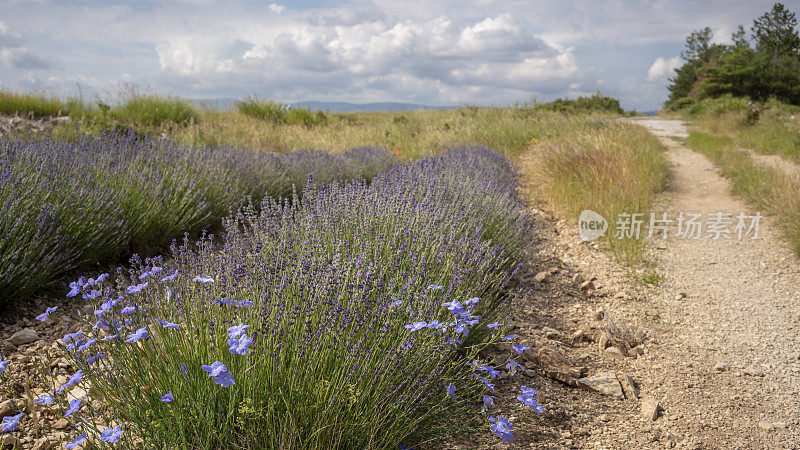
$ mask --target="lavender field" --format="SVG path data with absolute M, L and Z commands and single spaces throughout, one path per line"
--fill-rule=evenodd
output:
M 380 148 L 358 148 L 339 155 L 310 151 L 274 155 L 233 148 L 185 148 L 166 141 L 142 139 L 130 134 L 110 134 L 95 138 L 12 140 L 2 142 L 2 227 L 14 240 L 5 240 L 0 258 L 6 298 L 24 296 L 57 282 L 65 274 L 90 271 L 70 283 L 68 297 L 93 303 L 94 314 L 84 315 L 84 326 L 61 338 L 63 355 L 76 370 L 65 383 L 54 383 L 35 403 L 66 416 L 75 432 L 66 448 L 107 443 L 130 448 L 408 448 L 471 429 L 460 424 L 481 412 L 491 433 L 506 442 L 513 439 L 512 424 L 493 407 L 494 382 L 522 367 L 514 360 L 527 348 L 505 334 L 508 296 L 518 265 L 520 243 L 531 225 L 516 194 L 517 170 L 504 158 L 483 147 L 462 147 L 438 156 L 401 164 Z M 133 256 L 126 267 L 102 275 L 91 271 L 92 264 L 108 264 L 129 253 L 152 254 L 172 242 L 168 255 L 148 257 Z M 482 349 L 501 342 L 511 343 L 512 353 L 503 368 L 481 359 Z M 541 413 L 533 390 L 525 387 L 519 400 Z M 3 430 L 33 425 L 23 413 L 12 417 Z M 83 384 L 92 401 L 67 397 L 70 387 Z M 56 308 L 49 308 L 36 318 L 47 322 Z

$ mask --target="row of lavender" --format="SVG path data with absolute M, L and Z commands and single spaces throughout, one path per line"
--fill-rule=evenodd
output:
M 291 195 L 293 185 L 301 186 L 310 178 L 322 182 L 371 176 L 394 165 L 397 161 L 388 151 L 376 148 L 358 148 L 337 156 L 319 151 L 303 151 L 284 154 L 271 154 L 234 148 L 187 148 L 168 141 L 142 138 L 129 131 L 95 137 L 76 135 L 64 140 L 29 138 L 25 140 L 0 139 L 0 297 L 0 301 L 28 296 L 33 291 L 47 286 L 70 271 L 96 263 L 112 262 L 132 253 L 147 253 L 167 246 L 174 237 L 220 226 L 220 219 L 245 203 L 247 195 L 258 201 L 265 196 L 280 197 Z
M 210 236 L 172 248 L 175 258 L 169 265 L 159 258 L 133 260 L 130 270 L 74 282 L 70 293 L 97 301 L 96 317 L 88 316 L 84 331 L 65 336 L 65 353 L 80 370 L 66 383 L 36 401 L 61 410 L 78 430 L 71 445 L 100 441 L 151 448 L 393 448 L 416 445 L 447 434 L 468 431 L 464 424 L 480 409 L 486 416 L 485 428 L 507 442 L 513 438 L 512 425 L 493 403 L 496 378 L 511 374 L 520 366 L 513 360 L 527 348 L 505 334 L 504 318 L 508 310 L 504 292 L 517 269 L 516 252 L 530 222 L 515 194 L 516 173 L 504 159 L 482 148 L 468 148 L 393 168 L 376 176 L 369 185 L 362 181 L 306 185 L 299 197 L 277 201 L 267 196 L 258 208 L 248 205 L 224 221 L 226 236 L 222 249 Z M 89 383 L 88 388 L 112 414 L 109 418 L 78 399 L 66 402 L 66 390 L 76 383 Z M 482 349 L 501 340 L 512 342 L 513 357 L 501 368 L 479 358 Z M 524 386 L 519 398 L 530 413 L 541 412 L 533 390 Z M 47 321 L 49 309 L 38 318 Z

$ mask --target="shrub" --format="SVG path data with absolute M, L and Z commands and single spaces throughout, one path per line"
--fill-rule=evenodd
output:
M 303 125 L 307 127 L 311 127 L 317 125 L 324 125 L 327 121 L 327 117 L 325 113 L 321 111 L 312 112 L 311 109 L 294 107 L 288 110 L 285 119 L 286 123 Z
M 148 95 L 132 94 L 119 105 L 110 109 L 109 113 L 111 117 L 128 125 L 143 126 L 156 126 L 169 123 L 181 125 L 199 122 L 200 116 L 197 107 L 189 101 L 174 97 L 162 97 L 155 95 Z
M 268 121 L 274 123 L 283 123 L 286 118 L 287 107 L 280 103 L 269 100 L 263 100 L 256 96 L 248 96 L 242 101 L 236 103 L 236 107 L 240 113 L 256 118 Z
M 34 117 L 61 116 L 69 113 L 69 106 L 56 97 L 46 97 L 42 94 L 36 93 L 22 93 L 0 90 L 0 114 L 15 115 Z
M 370 185 L 357 181 L 308 186 L 290 202 L 265 199 L 259 213 L 249 206 L 225 220 L 227 235 L 221 250 L 211 238 L 174 248 L 175 264 L 169 267 L 160 259 L 137 261 L 127 275 L 120 272 L 117 284 L 82 279 L 74 283 L 72 294 L 98 292 L 97 332 L 86 332 L 64 350 L 110 415 L 71 415 L 97 442 L 98 426 L 124 426 L 124 444 L 160 448 L 397 448 L 398 444 L 415 445 L 453 429 L 446 417 L 464 420 L 477 403 L 491 404 L 492 379 L 501 373 L 477 357 L 482 348 L 501 339 L 506 308 L 502 291 L 517 267 L 512 261 L 528 220 L 514 193 L 516 177 L 509 163 L 483 149 L 465 149 L 402 166 L 378 175 Z M 499 415 L 491 431 L 509 441 L 510 424 Z M 533 390 L 525 388 L 520 398 L 541 413 Z M 54 390 L 57 404 L 66 404 L 62 394 Z M 528 347 L 513 344 L 515 355 Z

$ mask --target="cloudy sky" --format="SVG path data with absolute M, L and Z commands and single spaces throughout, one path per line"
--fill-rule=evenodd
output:
M 532 99 L 547 100 L 601 92 L 619 98 L 627 109 L 656 110 L 666 97 L 666 81 L 679 61 L 685 37 L 693 30 L 711 26 L 720 42 L 727 41 L 739 23 L 749 28 L 755 18 L 771 8 L 772 1 L 705 0 L 475 1 L 366 0 L 344 1 L 320 0 L 215 1 L 209 0 L 125 1 L 0 0 L 0 88 L 20 90 L 35 89 L 59 95 L 75 95 L 79 87 L 84 96 L 110 96 L 127 86 L 138 86 L 141 91 L 195 98 L 241 97 L 250 94 L 288 102 L 307 100 L 356 102 L 395 101 L 439 105 L 475 104 L 500 106 Z M 800 14 L 798 0 L 783 3 Z

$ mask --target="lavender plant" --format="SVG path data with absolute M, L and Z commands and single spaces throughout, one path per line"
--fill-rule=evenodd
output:
M 461 417 L 481 406 L 490 415 L 494 382 L 504 371 L 479 360 L 481 349 L 504 338 L 502 322 L 506 311 L 503 292 L 514 272 L 515 246 L 526 224 L 524 212 L 513 191 L 514 169 L 487 150 L 472 148 L 404 165 L 376 176 L 371 184 L 355 181 L 307 185 L 290 200 L 263 199 L 259 210 L 249 205 L 225 220 L 226 239 L 220 248 L 209 235 L 194 244 L 172 245 L 174 260 L 169 266 L 159 258 L 133 259 L 131 269 L 109 276 L 73 281 L 71 295 L 91 293 L 99 303 L 85 330 L 64 336 L 64 352 L 80 370 L 40 401 L 59 405 L 80 433 L 73 444 L 115 442 L 125 447 L 254 448 L 395 448 L 399 445 L 415 445 L 453 430 L 441 417 Z M 88 383 L 93 396 L 107 407 L 103 412 L 65 400 L 66 390 L 80 382 Z M 486 428 L 507 442 L 513 437 L 507 418 L 488 416 Z M 533 390 L 527 389 L 519 400 L 540 412 Z M 519 365 L 511 359 L 505 368 L 511 374 Z M 514 343 L 515 356 L 526 348 Z M 38 319 L 48 320 L 47 310 Z
M 388 151 L 377 148 L 361 149 L 341 155 L 331 155 L 317 150 L 277 155 L 229 147 L 205 148 L 187 148 L 168 141 L 140 137 L 129 130 L 125 132 L 111 132 L 95 137 L 75 134 L 60 141 L 38 136 L 25 139 L 0 139 L 0 252 L 0 301 L 28 296 L 33 290 L 48 286 L 65 273 L 98 262 L 116 261 L 123 254 L 152 252 L 166 247 L 172 239 L 184 232 L 197 233 L 201 230 L 219 228 L 223 216 L 245 204 L 248 197 L 258 201 L 266 196 L 280 197 L 291 194 L 293 185 L 300 187 L 310 179 L 326 182 L 357 177 L 371 177 L 373 173 L 390 167 L 396 162 Z

